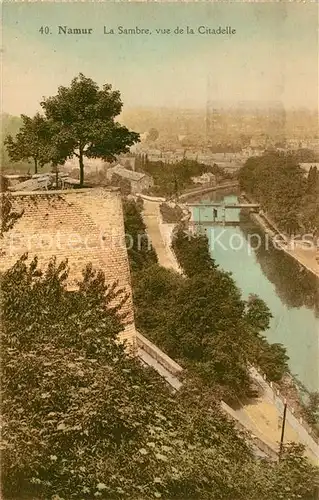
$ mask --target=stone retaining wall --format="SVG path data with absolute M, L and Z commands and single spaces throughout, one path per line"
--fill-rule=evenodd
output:
M 127 314 L 125 330 L 121 337 L 134 344 L 135 331 L 129 265 L 125 240 L 124 223 L 121 198 L 118 190 L 101 188 L 37 192 L 19 192 L 11 194 L 15 211 L 24 210 L 24 214 L 4 237 L 0 243 L 4 254 L 1 258 L 0 269 L 4 270 L 12 266 L 22 254 L 28 253 L 29 262 L 37 255 L 40 268 L 45 269 L 50 259 L 55 256 L 59 262 L 67 259 L 70 270 L 68 284 L 68 289 L 76 289 L 78 281 L 82 279 L 82 272 L 87 264 L 92 263 L 93 267 L 104 272 L 107 283 L 112 284 L 116 282 L 118 286 L 128 297 L 122 311 Z
M 159 363 L 169 372 L 173 375 L 176 376 L 180 375 L 183 370 L 183 368 L 177 363 L 162 351 L 154 344 L 145 337 L 139 332 L 136 332 L 136 341 L 137 347 L 142 348 L 146 352 Z

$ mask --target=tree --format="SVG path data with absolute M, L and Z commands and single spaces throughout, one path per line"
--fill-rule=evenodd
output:
M 313 227 L 314 225 L 309 219 L 308 215 L 309 211 L 308 201 L 306 197 L 307 191 L 307 181 L 302 170 L 299 166 L 294 155 L 274 152 L 269 152 L 259 157 L 250 157 L 239 172 L 239 181 L 241 189 L 245 191 L 261 204 L 263 209 L 274 221 L 278 227 L 289 234 L 295 234 L 303 228 L 305 221 L 308 226 Z M 312 214 L 315 218 L 318 210 L 313 210 Z M 309 204 L 315 205 L 314 199 Z
M 190 277 L 195 276 L 201 273 L 204 273 L 217 267 L 214 260 L 210 254 L 208 242 L 206 235 L 193 235 L 187 231 L 182 223 L 175 228 L 174 234 L 174 238 L 172 243 L 172 247 L 181 266 L 186 276 Z
M 123 204 L 124 216 L 125 233 L 128 239 L 128 253 L 131 269 L 134 272 L 157 262 L 157 257 L 155 252 L 151 245 L 150 239 L 146 233 L 146 228 L 142 216 L 142 206 L 137 202 L 133 200 L 125 200 Z
M 113 173 L 111 179 L 111 184 L 120 188 L 120 191 L 123 196 L 127 196 L 132 193 L 131 192 L 131 183 L 128 179 L 124 178 L 119 175 L 115 173 Z
M 101 90 L 93 80 L 80 73 L 78 77 L 74 78 L 69 87 L 59 86 L 57 95 L 46 98 L 41 104 L 48 119 L 52 121 L 55 128 L 55 141 L 64 158 L 76 156 L 79 160 L 80 176 L 80 185 L 84 184 L 84 157 L 93 158 L 100 158 L 112 162 L 117 154 L 128 152 L 130 146 L 139 141 L 139 134 L 130 131 L 114 120 L 121 112 L 123 106 L 119 91 L 112 91 L 111 84 L 104 84 Z
M 304 411 L 304 415 L 306 419 L 310 424 L 311 425 L 318 426 L 319 422 L 319 392 L 311 392 L 308 397 L 308 401 L 305 405 Z
M 10 194 L 1 194 L 1 210 L 0 214 L 1 218 L 0 237 L 3 237 L 4 233 L 5 233 L 11 229 L 17 221 L 17 220 L 21 218 L 23 214 L 23 211 L 18 212 L 14 210 L 13 206 L 12 197 Z
M 269 328 L 270 322 L 272 315 L 268 307 L 263 300 L 254 294 L 250 294 L 247 302 L 246 303 L 246 309 L 245 316 L 246 320 L 250 325 L 253 329 L 255 334 L 257 334 L 261 331 L 265 331 Z
M 30 158 L 34 163 L 34 172 L 38 173 L 38 167 L 42 167 L 51 160 L 52 152 L 52 147 L 50 143 L 50 138 L 51 136 L 49 122 L 38 113 L 32 118 L 22 114 L 21 117 L 23 123 L 14 139 L 11 135 L 8 135 L 5 140 L 5 145 L 11 161 L 16 162 L 23 160 L 30 161 Z
M 266 461 L 257 461 L 242 435 L 220 410 L 218 403 L 210 391 L 192 381 L 177 395 L 172 394 L 158 375 L 131 357 L 116 339 L 123 326 L 119 304 L 125 297 L 122 291 L 106 285 L 103 273 L 86 268 L 76 290 L 67 291 L 68 266 L 66 262 L 58 263 L 54 260 L 41 272 L 35 260 L 28 265 L 25 255 L 10 269 L 1 275 L 2 347 L 2 496 L 4 500 L 23 498 L 28 499 L 133 499 L 148 500 L 152 498 L 196 500 L 286 500 L 315 497 L 318 473 L 302 455 L 301 448 L 285 450 L 279 464 Z

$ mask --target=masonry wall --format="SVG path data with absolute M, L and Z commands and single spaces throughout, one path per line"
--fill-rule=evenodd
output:
M 24 209 L 23 217 L 17 222 L 12 230 L 6 233 L 1 244 L 4 254 L 1 259 L 0 269 L 5 269 L 12 266 L 23 253 L 27 252 L 30 261 L 37 255 L 39 262 L 39 266 L 44 269 L 51 257 L 56 256 L 58 261 L 68 259 L 70 270 L 68 287 L 75 290 L 77 281 L 81 279 L 83 269 L 88 263 L 92 263 L 93 267 L 102 270 L 105 274 L 106 282 L 110 284 L 116 282 L 118 287 L 128 294 L 128 299 L 123 309 L 127 314 L 125 331 L 121 334 L 121 338 L 135 344 L 135 332 L 129 264 L 125 242 L 125 235 L 122 205 L 119 191 L 113 189 L 96 188 L 64 191 L 28 192 L 13 193 L 14 207 L 18 210 Z

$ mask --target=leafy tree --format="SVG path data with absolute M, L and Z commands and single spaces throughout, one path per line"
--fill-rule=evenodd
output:
M 270 319 L 273 317 L 268 307 L 263 300 L 254 294 L 250 294 L 250 295 L 246 304 L 246 313 L 245 315 L 246 319 L 257 335 L 260 331 L 264 331 L 268 329 L 270 324 Z
M 74 78 L 69 87 L 60 86 L 57 95 L 47 98 L 41 104 L 48 119 L 52 121 L 55 128 L 55 142 L 64 158 L 75 156 L 79 159 L 80 177 L 80 185 L 84 184 L 84 157 L 93 158 L 101 158 L 108 161 L 114 160 L 117 154 L 128 152 L 130 146 L 139 141 L 139 134 L 130 131 L 114 120 L 121 112 L 123 106 L 119 91 L 112 91 L 111 84 L 104 84 L 101 90 L 93 80 L 80 73 L 78 77 Z
M 319 205 L 318 200 L 319 188 L 316 170 L 312 169 L 309 173 L 308 179 L 305 178 L 303 170 L 298 166 L 297 155 L 269 152 L 261 156 L 249 158 L 239 173 L 239 179 L 240 187 L 255 199 L 261 203 L 262 207 L 274 221 L 280 229 L 290 234 L 295 234 L 303 230 L 315 232 L 319 222 Z
M 208 241 L 206 235 L 194 235 L 187 231 L 183 224 L 181 224 L 175 228 L 172 247 L 179 262 L 186 276 L 191 277 L 211 270 L 217 267 L 214 260 L 210 255 Z
M 161 203 L 160 208 L 161 215 L 164 222 L 167 223 L 176 223 L 180 222 L 184 214 L 183 215 L 183 210 L 181 209 L 179 205 L 177 205 L 173 206 L 173 207 L 166 203 Z
M 124 178 L 119 175 L 115 173 L 112 174 L 111 183 L 112 185 L 120 187 L 121 194 L 124 196 L 128 196 L 131 192 L 131 184 L 129 180 Z
M 287 356 L 285 347 L 282 344 L 276 343 L 269 344 L 265 338 L 261 337 L 259 342 L 257 344 L 257 352 L 256 357 L 252 359 L 256 365 L 260 367 L 267 376 L 269 380 L 276 382 L 280 382 L 285 373 L 289 372 L 288 363 L 289 357 Z
M 275 381 L 280 381 L 285 373 L 289 371 L 288 364 L 288 358 L 286 350 L 282 344 L 276 343 L 270 344 L 262 334 L 265 331 L 269 328 L 272 315 L 264 301 L 252 293 L 246 303 L 245 320 L 250 331 L 250 337 L 247 338 L 247 347 L 249 350 L 249 361 L 260 367 L 270 380 Z
M 157 262 L 157 258 L 156 253 L 151 244 L 151 242 L 146 232 L 146 228 L 142 216 L 142 205 L 138 201 L 132 200 L 125 200 L 123 204 L 125 232 L 127 239 L 128 256 L 129 258 L 132 271 L 136 271 L 149 266 Z
M 125 299 L 123 293 L 105 285 L 103 274 L 87 267 L 76 291 L 68 292 L 66 286 L 68 271 L 67 264 L 51 261 L 48 268 L 41 272 L 35 261 L 28 265 L 24 255 L 14 267 L 1 275 L 2 341 L 3 368 L 2 373 L 2 496 L 5 500 L 21 498 L 30 499 L 132 499 L 148 500 L 152 498 L 196 500 L 268 500 L 304 498 L 315 498 L 318 471 L 302 456 L 301 448 L 285 451 L 279 464 L 256 460 L 243 438 L 221 412 L 218 404 L 209 393 L 195 383 L 186 384 L 181 393 L 174 396 L 152 371 L 144 369 L 138 361 L 129 356 L 122 345 L 117 342 L 117 334 L 123 328 L 119 308 L 114 308 L 114 293 Z
M 318 426 L 319 424 L 319 392 L 311 392 L 308 396 L 308 400 L 306 404 L 305 405 L 304 411 L 304 415 L 306 419 L 310 425 Z
M 154 264 L 143 268 L 134 276 L 133 283 L 133 293 L 135 308 L 135 317 L 137 328 L 147 336 L 158 342 L 161 347 L 168 350 L 168 345 L 160 340 L 165 337 L 166 328 L 165 328 L 168 318 L 176 313 L 176 297 L 184 279 L 177 273 L 171 270 L 162 267 L 157 264 Z
M 21 115 L 22 124 L 14 139 L 12 135 L 8 135 L 5 140 L 5 145 L 11 161 L 16 162 L 23 160 L 33 160 L 34 166 L 34 172 L 38 173 L 38 167 L 42 167 L 51 161 L 52 153 L 52 148 L 50 142 L 50 127 L 48 121 L 38 113 L 32 118 L 25 115 Z
M 18 212 L 14 210 L 13 206 L 12 197 L 11 195 L 6 193 L 1 195 L 1 205 L 0 218 L 1 224 L 0 233 L 0 237 L 4 237 L 2 236 L 13 227 L 17 220 L 21 218 L 23 214 L 23 211 Z

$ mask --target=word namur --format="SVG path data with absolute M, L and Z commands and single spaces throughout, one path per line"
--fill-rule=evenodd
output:
M 119 26 L 115 29 L 108 29 L 105 25 L 103 29 L 103 34 L 151 34 L 151 30 L 137 27 L 133 28 L 126 28 Z M 93 28 L 73 28 L 66 26 L 58 26 L 58 35 L 92 35 L 93 31 Z
M 177 27 L 175 30 L 159 28 L 155 30 L 155 34 L 161 35 L 180 34 L 185 34 L 192 35 L 196 34 L 205 35 L 234 35 L 237 30 L 229 26 L 214 28 L 204 26 L 200 26 L 194 29 L 188 26 L 184 28 Z M 103 29 L 103 34 L 108 35 L 116 34 L 123 35 L 148 35 L 152 34 L 150 29 L 136 27 L 134 28 L 124 28 L 123 26 L 119 26 L 115 29 L 104 26 Z M 90 35 L 94 32 L 93 28 L 73 28 L 66 26 L 58 26 L 58 35 Z M 47 34 L 51 33 L 48 26 L 44 28 L 41 28 L 40 32 Z

